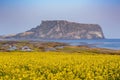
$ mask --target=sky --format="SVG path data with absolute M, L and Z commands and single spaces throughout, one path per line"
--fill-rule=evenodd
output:
M 14 34 L 26 31 L 32 29 L 30 28 L 34 28 L 41 23 L 42 20 L 64 20 L 81 23 L 99 24 L 101 27 L 106 38 L 119 38 L 120 40 L 120 0 L 0 0 L 0 35 L 3 35 Z

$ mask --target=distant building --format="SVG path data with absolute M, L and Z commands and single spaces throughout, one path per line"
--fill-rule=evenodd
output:
M 12 51 L 17 50 L 17 47 L 13 45 L 10 45 L 8 50 Z
M 23 46 L 22 49 L 22 51 L 33 51 L 27 46 Z

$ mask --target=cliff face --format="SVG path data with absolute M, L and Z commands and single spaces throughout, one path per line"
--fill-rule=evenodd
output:
M 13 38 L 15 38 L 20 39 L 18 38 L 27 39 L 40 39 L 38 38 L 43 39 L 103 39 L 104 37 L 101 27 L 97 24 L 83 24 L 79 23 L 71 22 L 60 20 L 55 20 L 53 21 L 42 21 L 41 25 L 36 27 L 37 28 L 32 28 L 32 29 L 23 33 L 20 33 L 14 36 L 11 37 Z

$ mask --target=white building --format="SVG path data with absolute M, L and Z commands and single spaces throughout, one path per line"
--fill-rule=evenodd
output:
M 10 45 L 8 50 L 12 51 L 17 50 L 17 47 L 12 45 Z
M 33 51 L 27 46 L 23 46 L 22 49 L 22 51 Z

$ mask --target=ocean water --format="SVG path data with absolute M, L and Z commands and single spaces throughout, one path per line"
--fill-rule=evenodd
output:
M 55 42 L 62 42 L 67 43 L 71 45 L 84 45 L 92 47 L 106 48 L 111 49 L 120 50 L 120 39 L 98 39 L 96 40 L 48 40 L 46 41 Z

